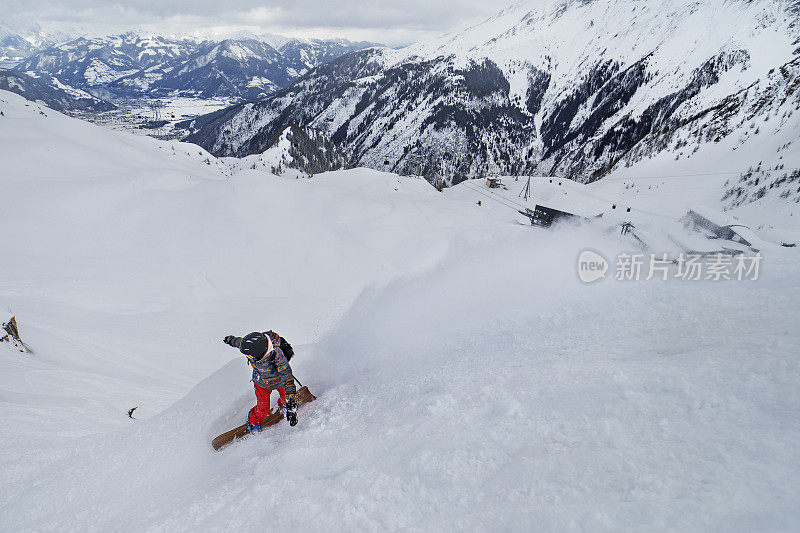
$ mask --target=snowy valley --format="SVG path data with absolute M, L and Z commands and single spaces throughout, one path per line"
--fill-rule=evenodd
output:
M 0 88 L 0 419 L 0 531 L 191 531 L 301 529 L 312 531 L 794 531 L 800 523 L 800 332 L 797 319 L 800 296 L 800 123 L 794 13 L 782 2 L 663 2 L 663 13 L 653 13 L 653 2 L 521 2 L 474 28 L 402 49 L 356 51 L 317 67 L 272 97 L 218 111 L 190 123 L 196 143 L 152 138 L 89 123 Z M 294 344 L 293 372 L 318 398 L 299 409 L 297 427 L 281 423 L 215 452 L 210 440 L 244 421 L 255 400 L 245 357 L 221 342 L 226 335 L 275 329 Z M 556 49 L 556 36 L 570 25 L 583 29 Z M 717 34 L 700 24 L 717 10 Z

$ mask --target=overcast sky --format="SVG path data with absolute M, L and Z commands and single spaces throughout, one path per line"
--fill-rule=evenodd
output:
M 0 19 L 13 27 L 26 27 L 34 22 L 40 22 L 46 28 L 57 26 L 82 29 L 97 34 L 135 28 L 166 33 L 188 32 L 212 28 L 228 30 L 240 29 L 300 37 L 342 37 L 354 40 L 368 40 L 398 46 L 450 31 L 458 30 L 484 19 L 505 7 L 513 1 L 469 0 L 249 0 L 133 0 L 121 2 L 110 0 L 0 0 Z

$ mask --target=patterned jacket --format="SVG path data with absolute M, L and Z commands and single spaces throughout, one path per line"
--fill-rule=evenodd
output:
M 255 385 L 270 390 L 285 388 L 287 400 L 293 399 L 296 392 L 292 370 L 289 363 L 280 347 L 280 339 L 279 335 L 271 331 L 265 333 L 269 336 L 274 348 L 258 361 L 254 361 L 248 358 L 248 363 L 253 367 L 252 380 Z M 237 344 L 241 344 L 241 339 L 237 338 Z

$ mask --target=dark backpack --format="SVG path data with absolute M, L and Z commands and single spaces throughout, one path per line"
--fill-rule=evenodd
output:
M 280 339 L 280 347 L 283 352 L 285 357 L 287 361 L 290 361 L 294 354 L 294 350 L 287 340 L 281 336 Z
M 294 351 L 290 343 L 284 338 L 273 331 L 269 331 L 264 333 L 272 338 L 278 337 L 280 343 L 279 347 L 280 347 L 287 361 L 290 361 L 294 354 Z

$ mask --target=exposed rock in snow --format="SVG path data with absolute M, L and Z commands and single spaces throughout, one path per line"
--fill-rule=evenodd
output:
M 344 155 L 333 142 L 322 132 L 313 128 L 293 126 L 288 126 L 275 135 L 267 149 L 263 153 L 240 158 L 226 158 L 222 159 L 231 167 L 233 173 L 246 169 L 266 171 L 276 175 L 292 175 L 298 177 L 311 177 L 315 174 L 341 169 L 345 167 L 346 159 Z

